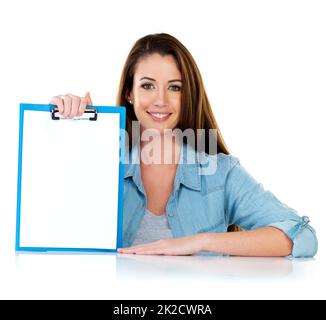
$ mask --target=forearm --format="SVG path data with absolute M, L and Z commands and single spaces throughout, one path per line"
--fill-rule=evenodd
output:
M 203 247 L 202 251 L 207 251 L 220 253 L 239 256 L 286 256 L 291 255 L 293 243 L 281 230 L 273 227 L 265 227 L 249 231 L 218 233 L 208 233 L 202 234 L 203 238 Z

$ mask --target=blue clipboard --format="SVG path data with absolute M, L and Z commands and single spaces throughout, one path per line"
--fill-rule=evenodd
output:
M 63 119 L 59 114 L 56 106 L 45 104 L 31 104 L 21 103 L 20 108 L 19 129 L 18 171 L 17 194 L 16 232 L 15 250 L 20 251 L 117 252 L 117 248 L 122 247 L 123 203 L 123 164 L 125 144 L 125 133 L 126 112 L 125 107 L 101 106 L 88 107 L 81 118 Z

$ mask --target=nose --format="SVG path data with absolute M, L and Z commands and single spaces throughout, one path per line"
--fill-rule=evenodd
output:
M 164 107 L 168 105 L 168 100 L 167 93 L 164 88 L 159 88 L 161 89 L 157 90 L 157 96 L 156 94 L 154 105 L 158 107 Z

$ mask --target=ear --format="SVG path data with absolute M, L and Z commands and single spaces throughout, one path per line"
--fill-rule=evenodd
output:
M 134 97 L 132 92 L 126 92 L 126 100 L 130 103 L 132 104 L 133 102 Z

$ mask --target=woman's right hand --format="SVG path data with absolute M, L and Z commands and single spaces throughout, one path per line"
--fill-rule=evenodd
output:
M 85 111 L 87 105 L 93 105 L 89 92 L 87 92 L 85 96 L 86 97 L 81 97 L 70 94 L 54 96 L 51 100 L 49 104 L 52 104 L 57 106 L 59 111 L 59 114 L 63 116 L 65 118 L 72 118 L 76 116 L 82 116 Z

